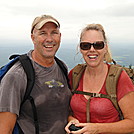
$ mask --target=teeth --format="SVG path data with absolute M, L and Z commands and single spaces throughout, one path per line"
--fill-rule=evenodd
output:
M 87 56 L 91 59 L 94 59 L 98 57 L 96 56 Z
M 54 46 L 46 46 L 46 45 L 43 47 L 48 48 L 52 48 Z
M 52 48 L 56 45 L 54 44 L 47 44 L 43 46 L 46 48 Z
M 45 46 L 48 48 L 54 47 L 52 46 Z

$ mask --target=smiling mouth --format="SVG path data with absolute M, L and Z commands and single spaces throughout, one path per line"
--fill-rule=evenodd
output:
M 87 56 L 91 59 L 95 59 L 99 56 L 95 55 L 97 56 Z
M 52 48 L 56 45 L 54 44 L 52 45 L 44 45 L 45 48 Z

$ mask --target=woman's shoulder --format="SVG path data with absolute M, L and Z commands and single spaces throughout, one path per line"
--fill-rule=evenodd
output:
M 118 99 L 120 100 L 123 96 L 130 92 L 134 91 L 134 86 L 131 79 L 129 77 L 127 73 L 125 73 L 127 72 L 123 70 L 120 75 L 117 86 Z

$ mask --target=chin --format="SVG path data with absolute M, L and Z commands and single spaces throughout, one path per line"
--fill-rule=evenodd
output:
M 100 65 L 96 62 L 87 62 L 87 65 L 90 67 L 96 67 Z
M 54 58 L 54 55 L 44 55 L 44 58 Z

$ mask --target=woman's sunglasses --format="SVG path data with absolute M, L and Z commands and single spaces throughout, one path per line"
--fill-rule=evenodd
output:
M 81 42 L 80 44 L 80 48 L 83 50 L 87 50 L 91 49 L 91 45 L 92 47 L 93 45 L 94 49 L 99 50 L 104 48 L 105 43 L 102 41 L 98 41 L 94 43 L 86 42 Z

